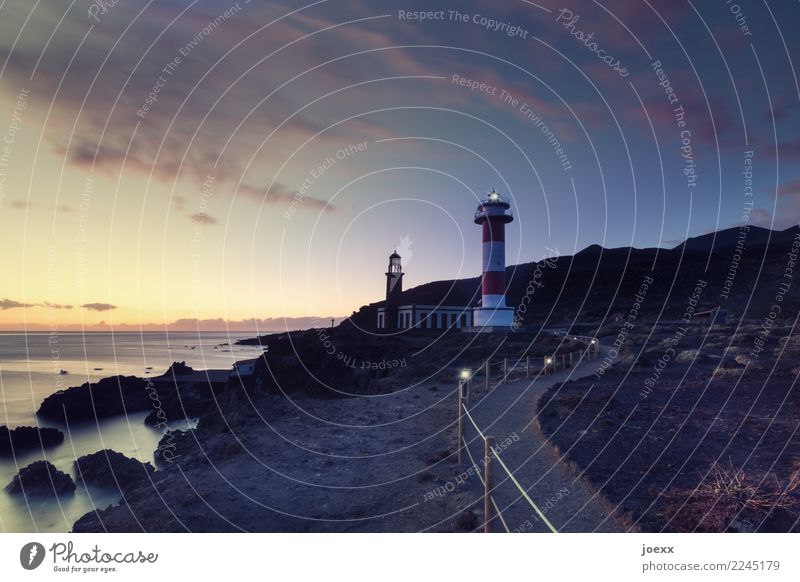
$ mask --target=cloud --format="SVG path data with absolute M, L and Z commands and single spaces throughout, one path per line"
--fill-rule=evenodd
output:
M 349 59 L 312 69 L 327 60 L 365 49 L 395 44 L 392 38 L 368 25 L 338 25 L 342 14 L 303 11 L 260 30 L 263 26 L 295 8 L 272 3 L 243 5 L 232 17 L 219 22 L 185 55 L 187 39 L 193 39 L 223 12 L 219 4 L 201 1 L 187 12 L 173 2 L 156 3 L 145 10 L 121 3 L 103 16 L 102 25 L 93 28 L 78 51 L 78 45 L 91 24 L 84 11 L 43 4 L 32 9 L 24 2 L 11 0 L 0 25 L 0 54 L 9 55 L 4 66 L 10 87 L 33 78 L 38 90 L 32 98 L 53 109 L 44 134 L 55 150 L 74 165 L 115 174 L 122 169 L 167 180 L 192 180 L 214 175 L 221 191 L 233 191 L 236 183 L 269 183 L 274 176 L 268 175 L 309 138 L 309 146 L 336 150 L 357 134 L 360 140 L 373 140 L 394 135 L 372 117 L 357 117 L 363 110 L 353 91 L 336 92 L 345 83 L 372 77 L 424 73 L 428 68 L 402 50 L 382 51 L 353 60 Z M 377 103 L 394 88 L 377 83 L 359 92 Z M 27 42 L 10 47 L 15 34 L 24 24 Z M 324 203 L 309 199 L 306 209 L 333 209 Z M 159 77 L 163 78 L 154 101 L 147 101 Z M 171 73 L 163 70 L 177 56 L 181 61 Z M 332 92 L 332 96 L 306 108 L 315 98 Z M 334 27 L 298 43 L 301 36 Z M 231 50 L 251 33 L 256 35 L 243 45 Z M 70 83 L 59 82 L 68 67 Z M 356 115 L 353 120 L 337 125 L 336 121 Z M 167 29 L 163 25 L 178 17 Z M 360 14 L 375 14 L 371 8 Z M 55 25 L 59 34 L 50 36 Z M 279 86 L 294 77 L 298 80 Z
M 213 225 L 218 223 L 216 218 L 204 212 L 199 212 L 188 216 L 192 221 L 198 224 Z
M 143 324 L 116 323 L 111 325 L 105 321 L 90 325 L 74 324 L 60 324 L 58 328 L 62 331 L 90 332 L 97 331 L 173 332 L 227 332 L 239 334 L 246 333 L 253 335 L 289 331 L 329 327 L 332 318 L 337 324 L 343 322 L 344 316 L 303 316 L 301 317 L 278 317 L 231 320 L 220 318 L 199 319 L 191 318 L 180 319 L 164 324 L 147 323 Z M 47 324 L 21 324 L 15 325 L 6 323 L 0 325 L 0 330 L 11 331 L 22 329 L 29 331 L 45 331 L 49 329 Z
M 776 193 L 776 205 L 775 209 L 754 208 L 750 214 L 751 223 L 760 226 L 782 229 L 797 225 L 800 221 L 800 178 L 796 178 L 778 186 Z
M 5 298 L 5 299 L 0 300 L 0 309 L 5 310 L 10 309 L 23 308 L 36 307 L 38 304 L 25 303 Z
M 800 194 L 800 178 L 796 178 L 779 186 L 777 192 L 779 199 L 792 199 L 797 198 Z
M 52 209 L 54 208 L 62 212 L 69 213 L 74 212 L 74 209 L 66 205 L 60 204 L 54 207 L 52 205 L 41 203 L 25 200 L 21 200 L 17 199 L 10 202 L 10 208 L 17 210 L 24 210 L 36 208 L 43 208 Z
M 287 204 L 297 200 L 299 206 L 305 206 L 311 209 L 325 211 L 332 211 L 337 208 L 327 201 L 307 195 L 301 195 L 296 191 L 281 183 L 276 183 L 267 191 L 266 187 L 257 187 L 245 184 L 240 184 L 237 191 L 246 197 L 252 198 L 260 203 L 269 204 L 277 204 L 282 203 Z
M 26 303 L 5 298 L 5 299 L 0 300 L 0 309 L 4 310 L 22 308 L 28 308 L 45 307 L 51 309 L 73 309 L 72 305 L 48 302 L 38 303 Z
M 109 311 L 117 308 L 117 306 L 107 303 L 86 303 L 88 304 L 83 304 L 79 307 L 92 311 L 96 311 L 100 312 L 105 311 Z

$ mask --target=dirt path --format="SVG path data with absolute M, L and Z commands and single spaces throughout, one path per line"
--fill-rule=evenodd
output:
M 524 379 L 512 379 L 499 385 L 491 384 L 488 393 L 478 386 L 473 392 L 470 413 L 485 435 L 495 436 L 495 449 L 500 451 L 500 456 L 530 497 L 559 532 L 619 532 L 627 529 L 611 512 L 613 507 L 563 459 L 541 431 L 535 417 L 542 394 L 554 384 L 587 376 L 593 374 L 608 350 L 601 347 L 599 357 L 591 360 L 584 360 L 573 368 L 550 375 Z M 522 532 L 546 532 L 551 531 L 496 461 L 493 465 L 494 485 L 494 498 L 510 530 Z M 465 418 L 465 437 L 469 444 L 468 448 L 478 466 L 482 468 L 483 441 L 469 421 Z M 495 517 L 492 522 L 493 531 L 505 531 L 501 522 Z M 469 467 L 470 457 L 465 454 L 464 463 Z

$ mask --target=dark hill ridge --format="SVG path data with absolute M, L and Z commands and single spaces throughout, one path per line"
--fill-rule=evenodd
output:
M 693 251 L 709 253 L 713 250 L 718 251 L 729 249 L 736 246 L 740 235 L 740 227 L 735 227 L 690 238 L 676 246 L 673 250 L 685 249 L 687 251 Z M 782 244 L 793 239 L 798 231 L 798 227 L 791 227 L 783 231 L 773 231 L 762 227 L 750 226 L 747 235 L 747 244 L 755 246 L 765 246 L 769 240 L 773 241 L 778 244 Z
M 574 255 L 518 265 L 506 269 L 508 304 L 516 308 L 528 293 L 530 298 L 524 323 L 536 325 L 543 321 L 556 322 L 573 320 L 596 321 L 617 313 L 627 314 L 645 277 L 652 276 L 654 280 L 641 307 L 640 317 L 679 318 L 700 278 L 707 282 L 699 302 L 700 307 L 723 306 L 732 316 L 763 319 L 774 302 L 793 241 L 800 231 L 797 226 L 779 232 L 750 226 L 739 260 L 737 250 L 740 228 L 734 227 L 719 232 L 692 238 L 672 249 L 654 248 L 637 249 L 626 247 L 610 249 L 592 245 Z M 432 282 L 403 291 L 402 303 L 476 305 L 480 298 L 480 277 Z M 361 308 L 351 316 L 352 322 L 363 328 L 375 328 L 376 310 L 384 302 L 377 302 Z M 796 293 L 785 296 L 783 313 L 797 312 L 800 307 Z M 724 294 L 727 279 L 730 288 L 727 299 Z

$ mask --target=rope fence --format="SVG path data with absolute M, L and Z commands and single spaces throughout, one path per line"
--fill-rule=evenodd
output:
M 462 449 L 466 451 L 470 461 L 484 488 L 484 533 L 490 533 L 493 517 L 497 516 L 505 531 L 511 533 L 508 525 L 493 496 L 492 460 L 496 461 L 535 512 L 552 533 L 559 533 L 557 530 L 530 496 L 503 460 L 494 446 L 494 437 L 485 435 L 468 410 L 471 380 L 476 373 L 467 372 L 462 378 L 458 388 L 457 445 L 457 464 L 462 464 Z M 545 375 L 558 372 L 558 357 L 560 354 L 561 370 L 567 369 L 567 358 L 571 367 L 577 352 L 577 364 L 585 358 L 593 359 L 598 357 L 599 345 L 595 338 L 584 336 L 569 336 L 575 340 L 582 341 L 588 345 L 585 349 L 573 352 L 543 356 L 542 366 L 537 375 Z M 465 416 L 477 432 L 484 444 L 484 460 L 483 472 L 478 466 L 463 435 L 463 420 Z M 503 358 L 503 375 L 500 383 L 508 380 L 509 374 L 517 366 L 508 367 L 508 358 Z M 488 359 L 478 370 L 485 369 L 485 382 L 488 391 L 491 363 Z M 525 357 L 525 377 L 530 379 L 531 367 L 530 356 Z

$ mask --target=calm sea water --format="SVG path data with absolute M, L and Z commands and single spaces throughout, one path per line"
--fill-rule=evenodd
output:
M 108 448 L 141 460 L 153 462 L 153 453 L 163 432 L 143 425 L 146 412 L 66 427 L 37 420 L 35 413 L 43 399 L 57 390 L 115 375 L 156 376 L 162 374 L 173 361 L 184 361 L 195 369 L 227 369 L 237 360 L 258 356 L 260 348 L 232 345 L 235 341 L 252 335 L 217 333 L 124 333 L 60 334 L 52 337 L 48 334 L 0 333 L 0 426 L 56 426 L 66 434 L 63 445 L 15 457 L 0 457 L 0 532 L 64 532 L 70 530 L 75 520 L 94 508 L 104 508 L 118 500 L 119 495 L 110 491 L 84 486 L 77 480 L 78 488 L 74 495 L 62 496 L 58 500 L 28 499 L 10 495 L 3 489 L 21 468 L 36 460 L 45 458 L 76 479 L 73 463 L 77 457 Z

